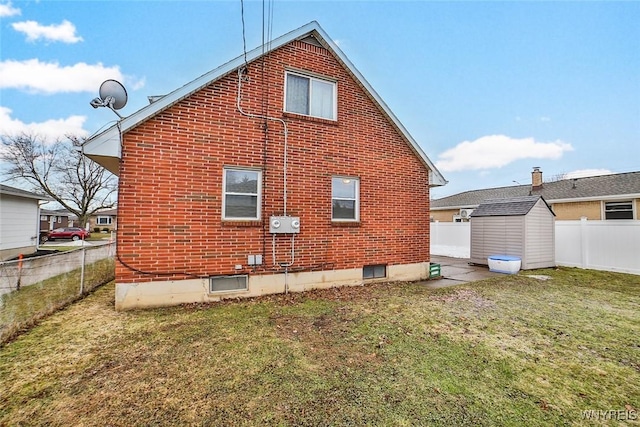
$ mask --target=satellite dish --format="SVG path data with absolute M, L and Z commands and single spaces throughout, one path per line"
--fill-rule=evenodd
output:
M 122 84 L 115 80 L 105 80 L 101 85 L 99 91 L 100 99 L 101 97 L 104 101 L 110 97 L 114 97 L 114 102 L 112 108 L 118 110 L 122 108 L 126 105 L 128 99 L 126 90 Z
M 108 107 L 121 118 L 123 117 L 115 111 L 122 108 L 126 105 L 128 98 L 126 90 L 122 84 L 115 80 L 109 79 L 102 83 L 99 89 L 99 97 L 92 100 L 90 104 L 93 108 L 104 107 Z

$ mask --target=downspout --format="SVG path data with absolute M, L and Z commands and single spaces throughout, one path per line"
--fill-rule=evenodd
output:
M 40 241 L 41 235 L 40 237 L 41 229 L 41 223 L 40 219 L 41 215 L 41 206 L 44 204 L 49 203 L 47 202 L 41 203 L 38 201 L 37 222 L 36 243 L 36 251 L 40 251 Z

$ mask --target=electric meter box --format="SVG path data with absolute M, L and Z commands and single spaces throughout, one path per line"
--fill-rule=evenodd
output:
M 270 233 L 279 234 L 283 234 L 300 233 L 300 217 L 284 216 L 273 216 L 270 218 L 269 229 Z

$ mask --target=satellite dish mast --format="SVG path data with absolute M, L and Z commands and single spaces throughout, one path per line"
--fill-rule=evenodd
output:
M 126 105 L 128 98 L 127 91 L 121 83 L 115 80 L 109 79 L 102 83 L 99 89 L 99 97 L 93 99 L 89 104 L 94 108 L 103 107 L 107 107 L 113 111 L 120 119 L 124 118 L 116 111 L 122 108 Z

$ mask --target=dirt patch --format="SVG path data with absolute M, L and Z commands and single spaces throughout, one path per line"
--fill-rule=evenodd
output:
M 49 255 L 50 255 L 59 251 L 53 250 L 47 250 L 41 249 L 29 254 L 23 254 L 22 257 L 24 259 L 42 256 Z M 15 261 L 21 259 L 19 258 L 21 257 L 17 256 L 6 261 Z

